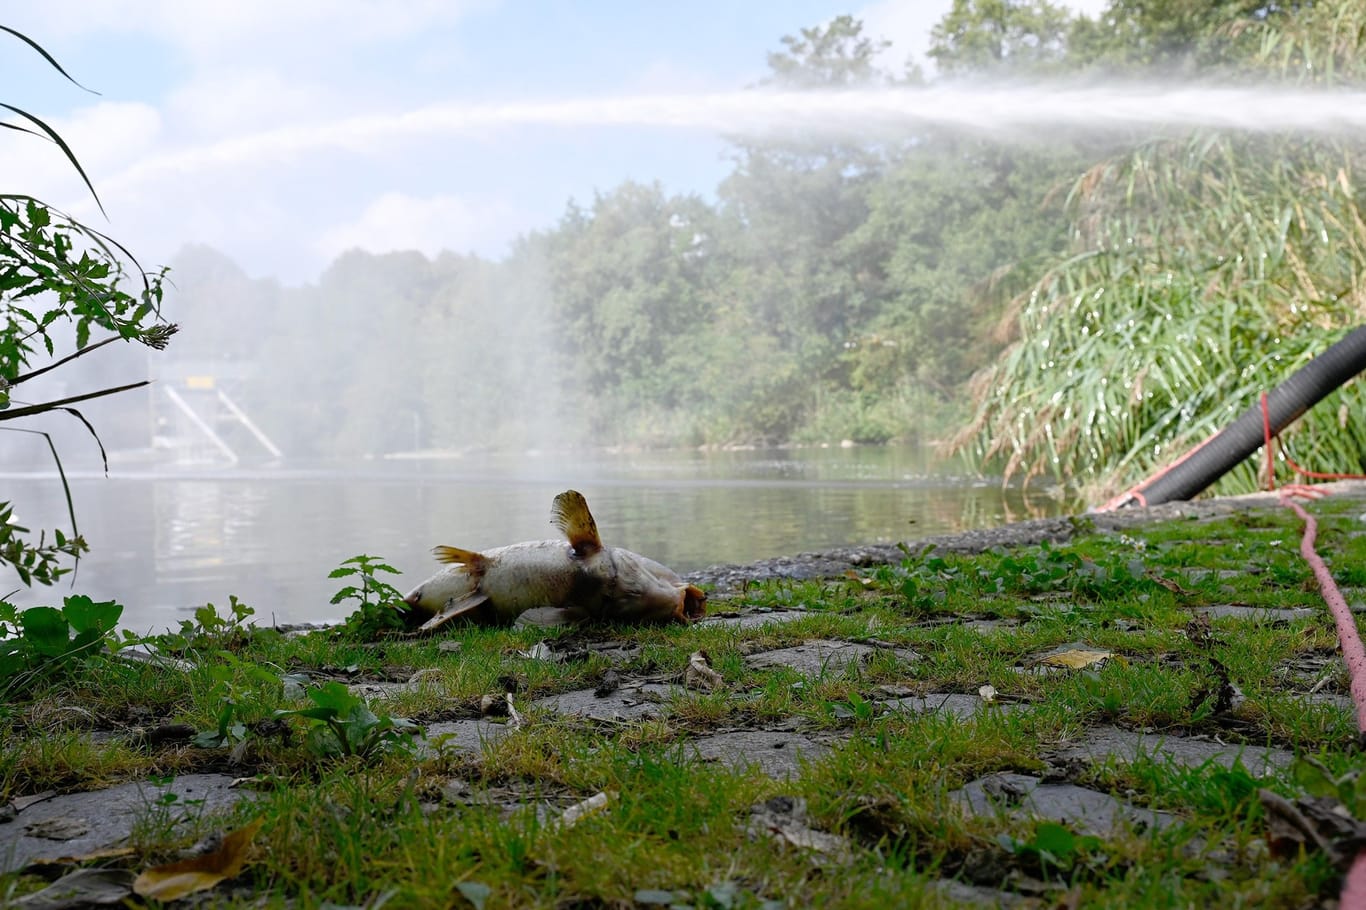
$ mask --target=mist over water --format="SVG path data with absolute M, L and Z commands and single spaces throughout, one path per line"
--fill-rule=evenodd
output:
M 605 542 L 639 551 L 684 573 L 718 563 L 737 563 L 847 545 L 889 543 L 1064 511 L 1071 503 L 965 478 L 919 447 L 710 453 L 691 451 L 624 456 L 601 453 L 571 457 L 492 455 L 441 462 L 376 461 L 172 472 L 132 469 L 70 478 L 82 529 L 92 548 L 79 567 L 74 591 L 125 605 L 121 626 L 142 632 L 173 627 L 207 601 L 225 611 L 230 593 L 256 609 L 258 624 L 337 621 L 354 605 L 328 602 L 343 582 L 326 577 L 343 560 L 360 553 L 381 557 L 403 574 L 384 578 L 405 591 L 439 568 L 429 553 L 435 543 L 478 549 L 557 536 L 549 520 L 552 496 L 571 486 L 585 493 Z M 50 474 L 0 477 L 4 483 L 23 482 L 25 520 L 38 527 L 64 523 L 65 503 L 59 479 Z M 56 603 L 72 591 L 65 580 L 54 588 L 24 588 L 12 597 L 19 606 Z

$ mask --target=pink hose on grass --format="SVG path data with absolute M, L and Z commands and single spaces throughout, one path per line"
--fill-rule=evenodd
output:
M 1294 511 L 1306 525 L 1299 550 L 1313 570 L 1322 595 L 1332 613 L 1349 675 L 1351 693 L 1356 712 L 1359 742 L 1366 746 L 1366 651 L 1357 630 L 1355 619 L 1326 565 L 1315 550 L 1317 521 L 1291 497 L 1297 493 L 1293 487 L 1282 490 L 1280 501 Z M 1339 904 L 1341 910 L 1366 910 L 1366 849 L 1362 849 L 1357 854 L 1345 878 Z

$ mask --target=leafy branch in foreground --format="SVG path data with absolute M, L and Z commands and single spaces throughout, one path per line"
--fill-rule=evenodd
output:
M 346 618 L 343 628 L 350 636 L 363 641 L 373 640 L 383 635 L 406 630 L 406 609 L 401 592 L 378 577 L 379 573 L 400 574 L 397 569 L 384 563 L 380 558 L 362 554 L 344 560 L 340 566 L 329 573 L 329 578 L 348 578 L 354 580 L 338 590 L 329 603 L 337 604 L 347 600 L 357 601 L 357 608 Z
M 16 400 L 16 388 L 117 341 L 137 342 L 158 351 L 165 347 L 178 328 L 160 317 L 165 269 L 147 273 L 127 249 L 107 235 L 24 193 L 0 193 L 0 422 L 19 420 L 61 410 L 79 420 L 95 439 L 103 459 L 104 449 L 91 423 L 72 405 L 144 386 L 148 380 L 124 383 L 36 402 Z M 0 563 L 13 566 L 24 585 L 53 583 L 63 572 L 56 564 L 63 555 L 76 560 L 86 546 L 76 526 L 74 509 L 60 458 L 48 434 L 44 435 L 62 480 L 72 530 L 69 535 L 54 531 L 55 544 L 47 544 L 41 532 L 37 543 L 26 537 L 28 530 L 13 523 L 11 504 L 0 502 Z M 55 143 L 102 207 L 86 172 L 62 137 L 38 117 L 2 101 L 0 107 L 18 121 L 0 121 L 2 127 Z M 11 28 L 0 26 L 0 30 L 32 48 L 69 81 L 75 82 L 38 43 Z M 130 293 L 120 286 L 127 276 L 126 261 L 141 284 Z M 74 345 L 74 350 L 60 354 L 59 349 Z M 97 332 L 106 337 L 91 341 Z

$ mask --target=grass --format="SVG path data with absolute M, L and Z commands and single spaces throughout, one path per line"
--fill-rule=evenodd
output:
M 948 890 L 943 880 L 1083 906 L 1303 906 L 1335 896 L 1339 874 L 1317 853 L 1271 854 L 1259 786 L 1293 799 L 1307 793 L 1293 769 L 1258 778 L 1241 765 L 1182 766 L 1155 752 L 1130 761 L 1062 762 L 1056 751 L 1096 727 L 1279 748 L 1318 758 L 1335 775 L 1359 767 L 1350 712 L 1323 697 L 1347 691 L 1334 636 L 1296 549 L 1297 521 L 1273 507 L 1211 520 L 1177 520 L 1112 534 L 1083 530 L 1072 543 L 966 555 L 930 553 L 833 581 L 756 583 L 715 611 L 769 608 L 807 611 L 792 621 L 748 628 L 719 623 L 667 629 L 533 630 L 456 628 L 435 639 L 355 641 L 324 631 L 296 636 L 220 629 L 176 664 L 133 664 L 95 653 L 0 708 L 0 799 L 215 769 L 255 779 L 253 794 L 229 811 L 173 825 L 164 806 L 149 804 L 137 826 L 132 867 L 174 857 L 204 832 L 264 820 L 245 873 L 211 893 L 212 906 L 320 907 L 324 905 L 605 907 L 958 906 L 966 892 Z M 297 688 L 331 681 L 389 687 L 368 702 L 372 714 L 428 724 L 478 719 L 482 697 L 511 691 L 524 724 L 471 750 L 431 743 L 414 750 L 404 734 L 371 737 L 362 756 L 330 751 Z M 1017 814 L 969 813 L 954 791 L 997 771 L 1090 787 L 1135 807 L 1172 813 L 1167 827 L 1099 832 Z M 776 729 L 819 746 L 786 780 L 700 758 L 695 743 L 720 731 Z M 598 687 L 611 671 L 627 682 L 669 685 L 655 716 L 629 721 L 577 720 L 534 705 L 539 698 Z M 1359 501 L 1342 497 L 1313 506 L 1345 585 L 1365 582 Z M 751 808 L 781 795 L 804 803 L 806 827 L 844 839 L 842 855 L 804 849 L 751 824 Z M 831 658 L 813 672 L 751 664 L 749 656 L 818 639 L 854 642 L 870 649 L 865 659 Z M 972 695 L 989 683 L 1000 704 L 965 717 L 892 709 L 893 697 Z M 145 733 L 171 722 L 213 732 L 225 716 L 229 738 L 213 748 L 149 740 Z M 690 654 L 705 649 L 727 687 L 712 693 L 678 686 Z M 1110 660 L 1077 671 L 1042 666 L 1039 657 L 1072 646 L 1112 652 Z M 1199 608 L 1230 604 L 1316 613 L 1199 619 Z M 558 821 L 565 809 L 597 793 L 609 793 L 609 808 L 571 826 Z M 23 894 L 44 884 L 34 873 L 0 876 L 0 894 Z M 541 640 L 562 660 L 525 656 Z M 350 724 L 344 703 L 330 715 Z

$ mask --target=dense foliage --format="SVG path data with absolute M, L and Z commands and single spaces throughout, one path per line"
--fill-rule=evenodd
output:
M 1113 490 L 1147 475 L 1206 438 L 1363 319 L 1366 224 L 1362 192 L 1355 178 L 1364 148 L 1356 141 L 1288 135 L 1260 137 L 1199 131 L 1193 135 L 1149 141 L 1094 165 L 1075 181 L 1069 206 L 1073 240 L 1067 255 L 1049 266 L 1008 311 L 1003 328 L 1020 339 L 976 381 L 977 416 L 958 441 L 1006 470 L 1072 479 L 1095 490 Z M 1313 3 L 1286 12 L 1262 4 L 1224 3 L 1188 20 L 1202 25 L 1190 53 L 1219 73 L 1243 81 L 1339 86 L 1361 81 L 1366 11 L 1354 3 Z M 1356 417 L 1366 411 L 1362 383 L 1351 381 L 1295 424 L 1282 436 L 1299 461 L 1319 470 L 1360 472 L 1366 469 L 1366 429 Z M 1216 487 L 1228 492 L 1255 488 L 1257 465 L 1248 461 Z M 1127 28 L 1141 27 L 1143 7 L 1134 3 Z M 1164 26 L 1151 36 L 1155 45 L 1170 40 Z
M 0 422 L 19 421 L 55 412 L 71 415 L 94 435 L 94 429 L 73 405 L 145 385 L 144 379 L 31 401 L 20 400 L 20 387 L 116 341 L 136 342 L 154 349 L 163 349 L 176 328 L 160 318 L 163 273 L 146 274 L 125 249 L 101 232 L 24 193 L 0 192 Z M 12 565 L 23 584 L 51 583 L 68 570 L 60 567 L 62 557 L 78 557 L 86 545 L 75 529 L 76 515 L 69 507 L 73 533 L 54 532 L 51 544 L 41 531 L 36 542 L 15 520 L 12 502 L 0 500 L 0 564 Z M 71 149 L 45 121 L 11 104 L 0 104 L 13 118 L 0 126 L 52 142 L 84 180 L 85 174 Z M 35 41 L 2 25 L 0 31 L 46 59 L 64 77 L 66 73 Z M 60 472 L 62 464 L 50 434 L 20 426 L 21 430 L 42 437 Z M 141 285 L 130 294 L 121 285 L 126 277 L 125 260 L 132 263 Z
M 1345 139 L 1199 134 L 1065 136 L 1001 141 L 926 127 L 894 140 L 734 139 L 732 171 L 710 200 L 631 182 L 569 207 L 557 226 L 523 239 L 502 262 L 452 255 L 346 253 L 310 288 L 251 281 L 211 251 L 190 250 L 177 265 L 183 321 L 218 320 L 206 349 L 260 365 L 237 393 L 273 435 L 289 436 L 289 454 L 342 455 L 414 449 L 525 445 L 720 445 L 927 439 L 950 436 L 987 471 L 1052 476 L 1105 489 L 1135 481 L 1222 422 L 1358 320 L 1364 235 L 1354 168 L 1360 148 Z M 1359 78 L 1364 13 L 1348 0 L 1289 4 L 1115 0 L 1093 21 L 1045 0 L 958 0 L 934 32 L 935 79 L 1178 75 L 1215 84 L 1346 85 Z M 917 85 L 926 79 L 917 65 L 893 73 L 858 21 L 844 17 L 786 38 L 768 60 L 773 86 L 822 89 Z M 1352 385 L 1296 427 L 1291 449 L 1319 469 L 1360 469 L 1363 431 L 1336 419 L 1341 408 L 1361 410 Z M 296 355 L 299 336 L 336 350 L 364 347 L 336 373 Z

